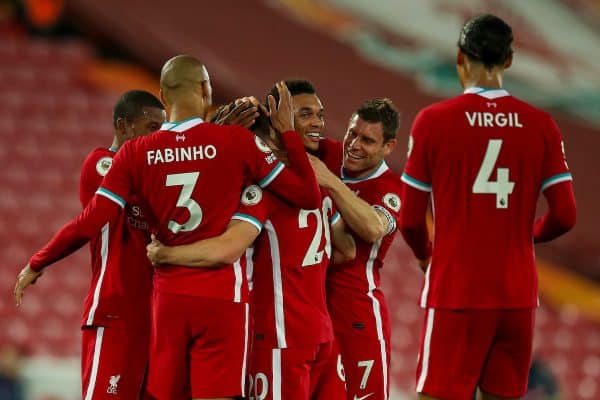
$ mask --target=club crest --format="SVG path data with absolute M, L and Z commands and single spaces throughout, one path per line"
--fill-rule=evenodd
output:
M 262 198 L 262 190 L 259 186 L 255 185 L 251 185 L 246 188 L 243 192 L 241 200 L 242 204 L 247 205 L 255 205 L 259 203 Z
M 105 176 L 108 172 L 112 164 L 112 157 L 107 156 L 98 160 L 97 164 L 96 165 L 96 169 L 97 173 L 101 176 Z
M 383 198 L 383 202 L 387 207 L 396 212 L 398 212 L 400 209 L 401 202 L 399 196 L 393 193 L 387 193 Z

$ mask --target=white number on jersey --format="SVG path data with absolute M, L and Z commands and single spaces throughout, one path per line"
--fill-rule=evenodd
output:
M 190 214 L 189 218 L 184 224 L 180 224 L 173 220 L 170 220 L 167 227 L 174 233 L 191 231 L 197 228 L 201 223 L 203 215 L 202 210 L 198 203 L 193 199 L 191 197 L 196 183 L 199 176 L 199 172 L 194 172 L 192 173 L 184 173 L 167 175 L 166 180 L 166 186 L 182 186 L 182 188 L 175 207 L 182 207 L 187 208 Z
M 365 389 L 367 384 L 370 373 L 374 364 L 374 360 L 366 360 L 362 361 L 357 362 L 358 368 L 363 367 L 365 368 L 361 381 L 360 385 L 360 389 Z
M 249 400 L 263 400 L 267 397 L 269 390 L 269 385 L 267 377 L 264 373 L 257 373 L 255 378 L 251 375 L 249 375 Z M 259 390 L 259 382 L 260 384 L 260 393 Z
M 329 258 L 331 255 L 331 243 L 328 217 L 329 213 L 332 208 L 332 200 L 327 196 L 323 201 L 322 209 L 304 210 L 303 208 L 299 213 L 299 228 L 303 229 L 308 227 L 308 215 L 314 215 L 317 221 L 315 233 L 304 258 L 302 266 L 309 266 L 321 263 L 323 258 L 324 252 Z M 323 233 L 324 232 L 326 241 L 324 250 L 319 250 Z
M 496 181 L 490 181 L 491 176 L 499 155 L 503 141 L 499 139 L 491 139 L 488 143 L 487 149 L 478 173 L 472 188 L 472 192 L 478 194 L 496 194 L 496 208 L 504 209 L 508 208 L 508 196 L 513 192 L 515 183 L 509 180 L 509 168 L 496 168 Z

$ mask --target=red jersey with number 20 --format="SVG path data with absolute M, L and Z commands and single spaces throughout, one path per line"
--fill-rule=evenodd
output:
M 435 231 L 432 259 L 426 275 L 420 303 L 424 307 L 459 309 L 483 309 L 533 307 L 537 305 L 537 275 L 535 267 L 532 233 L 537 200 L 540 192 L 554 184 L 572 179 L 566 163 L 561 135 L 550 115 L 511 96 L 503 89 L 487 90 L 473 86 L 460 96 L 430 106 L 420 112 L 413 125 L 409 147 L 409 156 L 402 179 L 407 184 L 419 190 L 432 192 Z
M 152 220 L 158 229 L 157 236 L 164 244 L 172 246 L 185 244 L 220 235 L 237 209 L 245 178 L 257 181 L 261 187 L 270 186 L 289 189 L 285 193 L 292 199 L 306 199 L 308 195 L 296 195 L 303 186 L 311 186 L 306 190 L 316 189 L 316 182 L 300 140 L 295 132 L 285 132 L 282 136 L 287 152 L 302 155 L 304 163 L 294 163 L 293 167 L 301 167 L 309 172 L 304 179 L 290 173 L 260 140 L 244 128 L 237 126 L 220 126 L 204 122 L 198 117 L 176 123 L 165 123 L 156 133 L 129 141 L 118 151 L 110 170 L 97 194 L 122 205 L 130 201 L 134 192 L 146 201 L 143 208 L 150 211 Z M 156 268 L 154 290 L 180 294 L 223 299 L 238 302 L 247 300 L 248 291 L 244 273 L 238 262 L 233 266 L 197 269 L 171 265 Z
M 292 207 L 266 192 L 261 192 L 259 187 L 252 185 L 244 191 L 240 208 L 233 218 L 252 223 L 264 230 L 254 243 L 253 256 L 254 271 L 253 284 L 254 346 L 262 348 L 287 348 L 324 343 L 333 340 L 333 331 L 325 300 L 325 274 L 331 255 L 330 226 L 341 220 L 330 197 L 323 192 L 321 209 L 308 210 Z

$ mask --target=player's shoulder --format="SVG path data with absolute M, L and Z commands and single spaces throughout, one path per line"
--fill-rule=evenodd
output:
M 105 176 L 109 169 L 112 164 L 113 158 L 117 151 L 111 148 L 99 147 L 92 150 L 88 155 L 84 161 L 82 167 L 82 175 L 87 174 L 93 173 L 97 174 L 101 176 Z

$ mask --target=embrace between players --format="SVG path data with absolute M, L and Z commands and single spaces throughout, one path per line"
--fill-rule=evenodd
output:
M 93 275 L 82 322 L 82 395 L 84 399 L 330 399 L 389 399 L 391 344 L 389 313 L 380 285 L 380 269 L 397 230 L 401 231 L 426 275 L 420 303 L 426 310 L 417 371 L 417 391 L 422 399 L 470 399 L 478 387 L 484 399 L 517 399 L 525 393 L 530 360 L 537 287 L 532 241 L 548 241 L 571 229 L 575 221 L 575 202 L 560 133 L 549 115 L 514 98 L 502 88 L 502 74 L 512 61 L 512 29 L 498 17 L 483 15 L 468 21 L 460 35 L 456 69 L 466 93 L 423 109 L 412 124 L 407 163 L 402 178 L 389 169 L 384 159 L 395 147 L 399 116 L 390 99 L 369 99 L 352 114 L 342 143 L 323 137 L 324 108 L 313 86 L 305 80 L 280 81 L 267 96 L 266 107 L 247 97 L 219 109 L 210 123 L 202 120 L 212 103 L 212 91 L 206 67 L 192 56 L 176 56 L 165 63 L 161 73 L 161 102 L 148 92 L 126 92 L 115 107 L 113 147 L 94 150 L 83 165 L 80 195 L 84 211 L 60 231 L 21 271 L 14 292 L 19 305 L 24 289 L 40 276 L 42 269 L 90 242 Z M 548 201 L 549 211 L 534 223 L 536 199 L 542 190 Z M 431 243 L 425 217 L 430 200 L 434 214 L 435 240 Z

